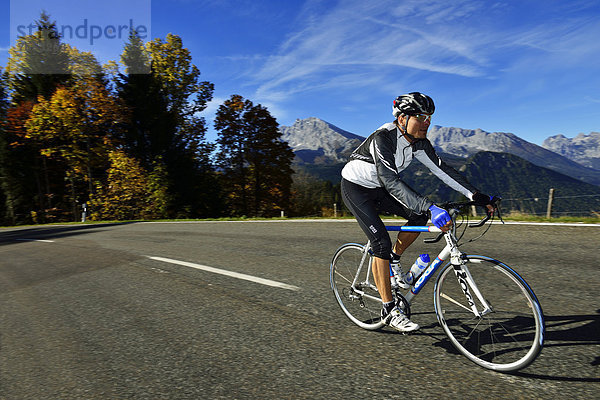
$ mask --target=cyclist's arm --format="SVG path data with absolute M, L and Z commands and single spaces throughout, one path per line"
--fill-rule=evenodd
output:
M 414 145 L 415 157 L 440 179 L 453 189 L 465 195 L 468 199 L 473 200 L 473 194 L 479 192 L 479 190 L 469 183 L 464 176 L 440 159 L 429 140 L 421 140 Z

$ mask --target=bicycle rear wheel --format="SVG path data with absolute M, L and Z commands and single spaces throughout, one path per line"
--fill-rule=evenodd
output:
M 452 343 L 462 354 L 477 364 L 488 369 L 505 372 L 519 370 L 533 362 L 542 349 L 545 329 L 542 309 L 535 295 L 527 283 L 511 268 L 497 260 L 481 256 L 466 256 L 465 265 L 483 297 L 491 308 L 482 314 L 484 308 L 469 284 L 469 290 L 481 316 L 474 316 L 462 286 L 468 285 L 465 279 L 458 279 L 451 264 L 447 265 L 437 278 L 434 290 L 434 304 L 438 320 Z
M 332 289 L 339 305 L 347 317 L 358 326 L 368 330 L 375 330 L 380 328 L 384 325 L 381 320 L 380 313 L 382 305 L 381 299 L 373 280 L 372 276 L 368 276 L 370 271 L 371 255 L 367 253 L 364 257 L 364 246 L 357 244 L 348 243 L 340 247 L 334 254 L 330 268 L 330 281 Z

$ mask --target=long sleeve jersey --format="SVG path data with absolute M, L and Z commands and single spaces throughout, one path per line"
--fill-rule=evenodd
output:
M 411 144 L 394 123 L 387 123 L 370 135 L 350 156 L 350 161 L 343 167 L 342 174 L 344 179 L 367 188 L 383 187 L 399 202 L 406 207 L 418 213 L 426 212 L 433 202 L 416 192 L 401 179 L 400 172 L 407 168 L 415 158 L 427 167 L 434 174 L 453 189 L 463 194 L 470 199 L 477 189 L 473 186 L 459 173 L 439 158 L 429 140 L 425 139 L 415 141 Z

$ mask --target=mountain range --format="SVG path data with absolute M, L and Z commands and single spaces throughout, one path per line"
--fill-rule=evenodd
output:
M 589 168 L 600 169 L 600 132 L 591 132 L 588 136 L 582 133 L 573 138 L 567 138 L 562 135 L 558 135 L 547 138 L 542 144 L 542 147 L 564 156 Z
M 511 133 L 497 132 L 490 133 L 479 129 L 473 130 L 433 125 L 429 130 L 428 137 L 438 153 L 463 158 L 467 158 L 481 151 L 507 153 L 520 157 L 537 166 L 552 170 L 584 182 L 600 186 L 600 170 L 593 167 L 600 165 L 600 133 L 594 131 L 589 135 L 580 135 L 572 139 L 560 135 L 547 138 L 542 147 L 531 143 Z M 346 162 L 349 155 L 365 138 L 337 127 L 318 118 L 313 117 L 302 120 L 298 119 L 292 126 L 281 126 L 282 140 L 286 140 L 296 155 L 298 164 L 307 166 L 314 165 L 324 167 Z
M 549 189 L 556 188 L 553 212 L 574 215 L 598 215 L 600 211 L 600 170 L 589 167 L 597 164 L 600 154 L 596 133 L 578 136 L 577 140 L 556 136 L 548 139 L 544 144 L 547 148 L 530 143 L 511 133 L 507 133 L 432 126 L 427 136 L 438 153 L 446 162 L 465 175 L 470 182 L 484 192 L 501 195 L 504 199 L 503 208 L 529 213 L 545 214 Z M 337 127 L 325 121 L 313 117 L 295 122 L 291 127 L 281 125 L 282 139 L 288 142 L 296 154 L 295 167 L 316 177 L 337 184 L 341 178 L 340 173 L 350 154 L 365 138 Z M 401 178 L 417 191 L 435 201 L 458 199 L 459 195 L 444 184 L 423 165 L 417 162 L 411 164 Z M 586 164 L 579 164 L 576 159 Z

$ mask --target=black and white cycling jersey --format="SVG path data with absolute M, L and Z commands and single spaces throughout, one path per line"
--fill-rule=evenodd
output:
M 425 213 L 433 203 L 425 197 L 417 193 L 400 178 L 400 172 L 407 168 L 415 158 L 430 169 L 433 173 L 450 187 L 471 199 L 473 194 L 479 191 L 473 186 L 459 173 L 439 158 L 428 139 L 420 139 L 410 143 L 396 125 L 392 122 L 383 125 L 368 137 L 350 156 L 350 160 L 341 171 L 344 179 L 367 188 L 383 187 L 399 202 L 406 207 L 419 213 Z

